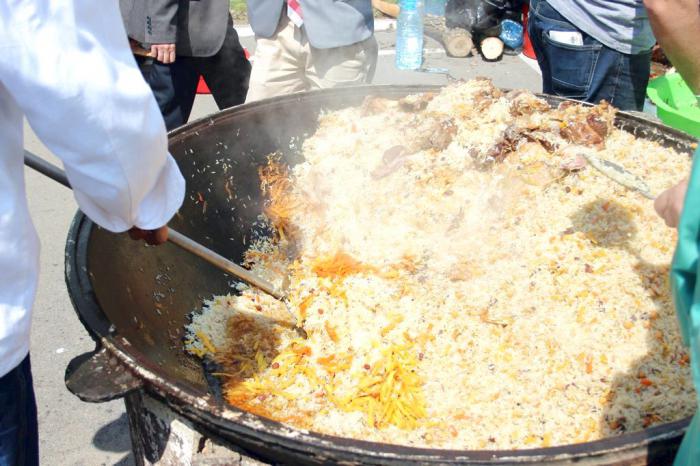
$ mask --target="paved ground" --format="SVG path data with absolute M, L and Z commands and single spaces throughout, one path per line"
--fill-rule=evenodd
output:
M 74 315 L 63 281 L 63 253 L 66 233 L 76 208 L 73 198 L 66 189 L 27 170 L 27 179 L 30 205 L 43 245 L 41 258 L 42 274 L 36 303 L 32 342 L 32 354 L 39 413 L 42 465 L 90 465 L 108 464 L 128 465 L 133 464 L 129 454 L 130 445 L 123 403 L 118 401 L 97 405 L 83 403 L 68 393 L 63 384 L 63 373 L 68 361 L 77 355 L 92 349 L 94 345 Z M 448 68 L 451 75 L 457 78 L 488 76 L 499 86 L 512 88 L 519 87 L 539 91 L 540 83 L 538 74 L 519 57 L 510 56 L 497 63 L 486 63 L 479 57 L 460 59 L 447 58 L 435 42 L 428 41 L 425 68 Z M 381 49 L 375 84 L 414 83 L 444 84 L 448 81 L 446 75 L 423 72 L 406 72 L 394 70 L 393 62 L 393 31 L 377 32 Z M 52 161 L 56 161 L 27 127 L 26 132 L 26 148 Z M 210 96 L 202 96 L 197 99 L 192 117 L 197 118 L 217 110 Z M 251 37 L 242 37 L 244 45 L 252 51 L 255 43 Z

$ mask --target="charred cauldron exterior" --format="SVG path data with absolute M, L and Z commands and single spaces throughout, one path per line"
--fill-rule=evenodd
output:
M 515 451 L 459 451 L 414 448 L 333 437 L 295 429 L 224 405 L 198 360 L 182 351 L 183 328 L 190 312 L 214 294 L 231 293 L 232 279 L 195 257 L 169 244 L 154 249 L 100 229 L 79 212 L 70 230 L 66 250 L 66 280 L 76 312 L 97 345 L 95 352 L 74 358 L 66 372 L 66 384 L 71 391 L 85 401 L 99 402 L 127 395 L 135 452 L 149 449 L 148 462 L 158 461 L 163 449 L 139 443 L 145 427 L 134 418 L 143 400 L 153 400 L 218 444 L 244 452 L 247 456 L 271 463 L 294 464 L 540 464 L 625 465 L 670 464 L 689 420 L 684 420 L 604 440 L 567 446 Z M 279 150 L 290 164 L 298 160 L 302 139 L 314 132 L 320 110 L 360 104 L 366 94 L 394 97 L 435 89 L 427 86 L 374 86 L 297 94 L 239 106 L 187 125 L 170 134 L 170 148 L 188 182 L 188 191 L 183 207 L 169 225 L 231 259 L 240 261 L 261 211 L 258 169 L 268 154 Z M 617 126 L 685 153 L 691 153 L 694 141 L 691 137 L 636 116 L 620 114 Z M 160 437 L 173 434 L 167 425 Z M 562 99 L 547 97 L 555 105 Z

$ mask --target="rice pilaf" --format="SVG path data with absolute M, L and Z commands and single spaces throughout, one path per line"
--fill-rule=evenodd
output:
M 466 449 L 513 449 L 554 446 L 594 440 L 677 420 L 694 413 L 695 395 L 666 280 L 676 234 L 657 218 L 651 202 L 618 186 L 586 165 L 580 151 L 590 150 L 642 176 L 656 194 L 688 173 L 690 158 L 612 127 L 615 110 L 604 104 L 592 108 L 566 104 L 553 108 L 527 91 L 501 92 L 485 79 L 447 86 L 438 93 L 417 95 L 398 100 L 368 97 L 362 106 L 324 113 L 317 130 L 303 145 L 304 162 L 288 169 L 274 156 L 261 172 L 268 221 L 277 230 L 274 238 L 257 242 L 246 254 L 251 269 L 278 284 L 290 272 L 290 303 L 310 338 L 299 339 L 283 305 L 256 289 L 244 287 L 238 295 L 216 296 L 194 315 L 186 345 L 190 352 L 219 362 L 227 401 L 243 409 L 302 428 L 345 437 L 417 446 Z

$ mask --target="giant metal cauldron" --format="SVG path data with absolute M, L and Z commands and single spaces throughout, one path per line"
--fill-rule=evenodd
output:
M 604 440 L 568 446 L 514 451 L 459 451 L 414 448 L 346 439 L 299 430 L 223 405 L 215 387 L 198 360 L 182 352 L 183 328 L 191 311 L 200 307 L 204 299 L 231 291 L 231 278 L 170 243 L 153 249 L 129 240 L 126 236 L 107 233 L 78 212 L 69 233 L 66 252 L 66 276 L 70 295 L 79 317 L 97 343 L 96 352 L 73 359 L 66 372 L 67 387 L 85 401 L 103 401 L 126 395 L 135 453 L 146 451 L 148 462 L 158 461 L 162 450 L 141 440 L 155 424 L 136 419 L 142 400 L 154 400 L 204 436 L 261 461 L 285 464 L 524 464 L 665 464 L 672 458 L 688 421 L 684 420 Z M 240 260 L 253 232 L 261 233 L 254 224 L 260 213 L 258 168 L 271 152 L 281 151 L 288 162 L 294 164 L 303 138 L 313 133 L 320 110 L 360 104 L 366 94 L 394 97 L 434 89 L 426 86 L 378 86 L 373 87 L 320 91 L 282 97 L 239 106 L 187 125 L 170 134 L 170 148 L 188 183 L 185 203 L 169 225 L 231 259 Z M 623 129 L 690 154 L 695 140 L 679 132 L 636 116 L 621 113 L 616 124 Z M 161 439 L 173 434 L 173 428 L 167 426 L 159 432 Z M 553 105 L 562 99 L 547 97 Z

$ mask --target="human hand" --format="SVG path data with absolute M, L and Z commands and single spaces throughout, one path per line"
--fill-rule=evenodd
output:
M 151 45 L 151 56 L 157 60 L 165 64 L 169 64 L 174 62 L 176 57 L 176 45 L 173 43 L 169 44 L 155 44 Z
M 667 226 L 674 228 L 678 227 L 688 185 L 688 180 L 686 179 L 669 189 L 660 194 L 654 202 L 654 207 L 657 213 L 665 222 Z
M 154 230 L 143 230 L 136 227 L 131 228 L 128 232 L 131 239 L 136 240 L 145 240 L 147 244 L 152 245 L 158 245 L 162 244 L 166 242 L 168 238 L 168 229 L 167 225 Z

